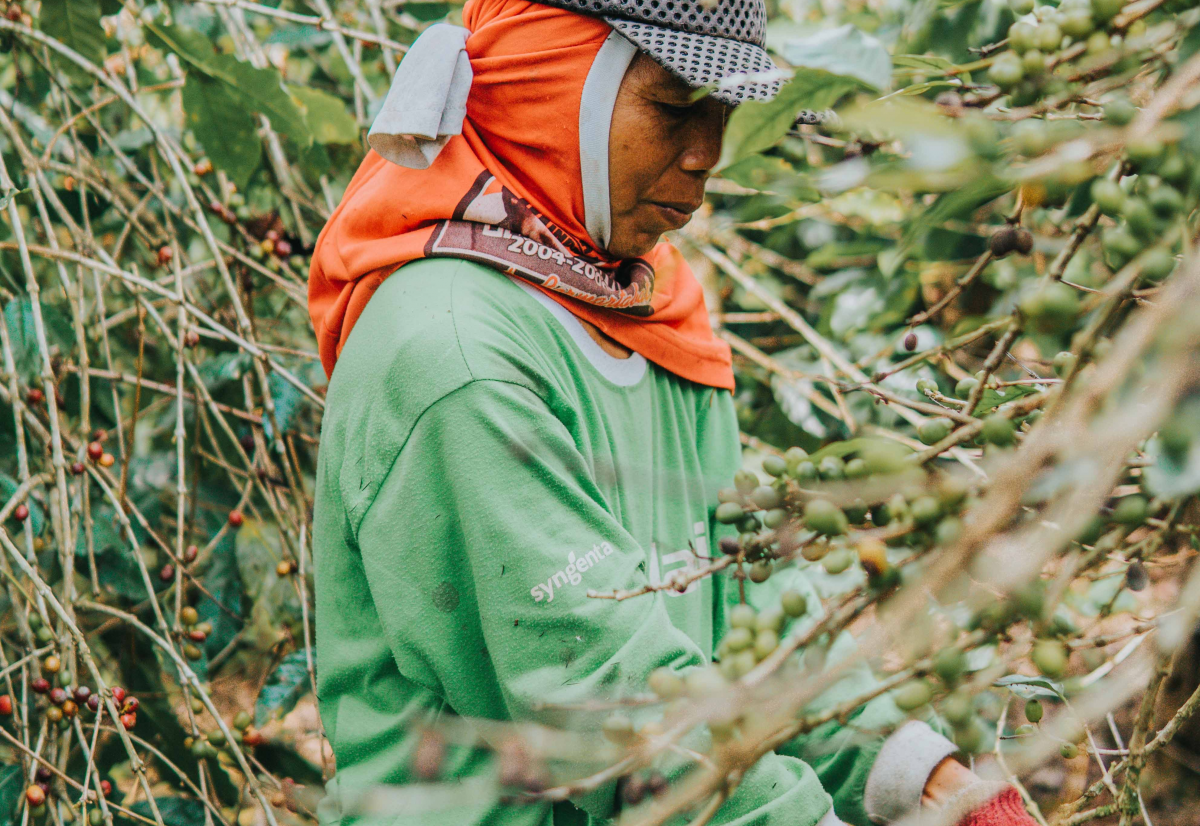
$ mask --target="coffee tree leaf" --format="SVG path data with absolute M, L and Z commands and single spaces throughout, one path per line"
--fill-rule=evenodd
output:
M 356 144 L 359 139 L 359 128 L 342 99 L 313 88 L 294 86 L 289 88 L 292 99 L 300 109 L 308 128 L 316 142 L 323 144 Z
M 43 0 L 39 17 L 41 28 L 48 35 L 58 40 L 95 64 L 102 64 L 106 55 L 103 29 L 100 22 L 101 10 L 98 0 Z
M 299 701 L 311 688 L 307 665 L 307 658 L 304 650 L 298 649 L 285 656 L 268 677 L 259 694 L 255 708 L 255 725 L 260 728 L 271 720 L 283 717 L 293 709 Z
M 749 101 L 739 106 L 730 117 L 726 130 L 722 156 L 719 167 L 723 168 L 771 147 L 790 130 L 802 109 L 824 110 L 832 107 L 847 94 L 863 88 L 864 84 L 856 78 L 840 76 L 821 69 L 803 67 L 796 70 L 793 77 L 773 100 L 767 102 Z
M 809 37 L 785 39 L 781 49 L 782 55 L 792 66 L 823 70 L 833 75 L 856 79 L 876 90 L 885 91 L 892 82 L 893 62 L 887 48 L 881 41 L 848 23 L 839 27 L 823 30 Z
M 4 822 L 11 823 L 19 821 L 16 816 L 22 795 L 25 789 L 25 784 L 20 765 L 13 764 L 0 766 L 0 817 Z
M 228 85 L 203 74 L 193 72 L 188 74 L 182 90 L 182 99 L 186 122 L 214 165 L 223 170 L 240 189 L 245 189 L 250 178 L 261 164 L 262 148 L 252 114 L 244 109 Z

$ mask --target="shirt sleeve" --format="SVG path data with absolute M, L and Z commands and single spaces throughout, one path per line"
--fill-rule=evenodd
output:
M 646 584 L 646 553 L 613 515 L 570 432 L 539 396 L 521 384 L 477 379 L 441 398 L 422 414 L 354 531 L 370 590 L 402 675 L 439 693 L 459 715 L 538 722 L 568 728 L 599 729 L 603 717 L 578 713 L 564 716 L 560 706 L 643 691 L 648 674 L 659 666 L 686 668 L 704 663 L 703 651 L 670 622 L 661 593 L 620 601 L 587 598 L 587 592 L 632 588 Z M 813 769 L 799 758 L 771 754 L 760 761 L 718 813 L 714 823 L 813 826 L 831 810 L 830 799 Z M 611 785 L 572 802 L 600 820 L 613 816 L 615 792 Z

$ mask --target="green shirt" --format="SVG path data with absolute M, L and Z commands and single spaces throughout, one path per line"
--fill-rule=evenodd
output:
M 729 393 L 682 380 L 636 355 L 623 360 L 606 355 L 567 311 L 528 285 L 468 261 L 442 259 L 413 262 L 382 283 L 354 327 L 330 383 L 320 446 L 314 530 L 319 709 L 339 767 L 320 812 L 323 826 L 352 823 L 359 793 L 378 784 L 409 784 L 421 726 L 453 716 L 598 729 L 604 715 L 561 712 L 560 705 L 643 692 L 648 672 L 662 665 L 683 669 L 707 663 L 723 630 L 726 601 L 737 597 L 725 576 L 703 578 L 684 592 L 658 592 L 619 602 L 588 598 L 587 592 L 637 587 L 698 565 L 716 550 L 715 492 L 729 481 L 741 462 L 736 419 Z M 840 816 L 862 823 L 862 788 L 882 738 L 839 737 L 837 726 L 788 750 L 813 753 L 809 762 L 779 753 L 761 760 L 718 814 L 715 823 L 812 826 L 831 809 L 822 780 L 835 791 Z M 615 814 L 612 784 L 568 803 L 500 804 L 495 794 L 462 793 L 450 809 L 398 805 L 394 825 L 602 823 Z M 496 766 L 490 750 L 463 744 L 449 749 L 441 778 L 489 783 Z M 578 765 L 577 775 L 599 767 Z

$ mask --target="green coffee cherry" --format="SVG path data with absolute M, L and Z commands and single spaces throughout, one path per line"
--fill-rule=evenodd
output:
M 779 644 L 779 636 L 774 630 L 766 629 L 758 633 L 755 638 L 754 645 L 754 652 L 756 659 L 761 661 L 775 651 Z
M 845 478 L 850 479 L 856 479 L 864 477 L 869 474 L 869 468 L 865 459 L 861 458 L 855 458 L 845 463 L 844 471 Z
M 808 502 L 805 508 L 805 523 L 808 528 L 819 533 L 827 535 L 837 535 L 844 534 L 848 528 L 848 521 L 844 513 L 838 506 L 824 499 L 813 499 Z
M 939 652 L 934 658 L 933 673 L 944 683 L 949 686 L 955 685 L 966 671 L 968 666 L 966 654 L 959 648 L 947 648 Z
M 925 495 L 917 498 L 910 506 L 910 511 L 913 521 L 920 526 L 931 525 L 941 517 L 941 505 L 935 497 Z
M 818 471 L 816 465 L 810 461 L 801 461 L 796 466 L 792 474 L 796 480 L 803 482 L 818 479 Z
M 953 423 L 950 419 L 943 417 L 924 420 L 918 425 L 917 432 L 918 439 L 924 444 L 929 445 L 936 444 L 949 436 L 953 429 Z
M 997 57 L 988 71 L 988 79 L 1002 90 L 1009 90 L 1016 86 L 1024 77 L 1024 70 L 1022 62 L 1015 54 L 1006 52 Z
M 1130 528 L 1136 527 L 1143 524 L 1149 514 L 1149 506 L 1147 501 L 1144 497 L 1135 494 L 1122 498 L 1113 509 L 1112 521 Z
M 1080 312 L 1080 300 L 1075 290 L 1061 282 L 1053 281 L 1022 299 L 1019 305 L 1021 312 L 1025 315 L 1033 329 L 1045 333 L 1062 333 L 1074 323 Z
M 855 555 L 849 548 L 841 547 L 833 550 L 822 558 L 822 565 L 826 572 L 832 575 L 836 575 L 844 572 L 852 565 L 855 559 Z
M 661 667 L 651 672 L 648 679 L 648 688 L 661 699 L 668 700 L 681 696 L 684 690 L 684 683 L 682 678 L 669 668 Z
M 974 377 L 965 377 L 957 382 L 955 388 L 955 395 L 961 399 L 967 399 L 974 388 L 979 385 L 979 380 Z
M 1158 247 L 1147 252 L 1141 262 L 1141 271 L 1143 278 L 1151 282 L 1157 282 L 1163 280 L 1174 271 L 1176 264 L 1175 256 L 1165 249 Z
M 740 504 L 733 502 L 726 502 L 721 504 L 716 508 L 715 515 L 716 521 L 726 524 L 733 524 L 741 521 L 745 516 L 744 510 Z
M 1077 361 L 1077 356 L 1073 352 L 1067 351 L 1062 351 L 1055 355 L 1052 363 L 1055 373 L 1060 377 L 1064 377 L 1070 373 L 1074 368 Z
M 1124 204 L 1125 194 L 1117 182 L 1105 178 L 1097 178 L 1091 186 L 1091 198 L 1101 213 L 1111 216 L 1120 213 Z
M 757 620 L 757 612 L 749 605 L 743 603 L 735 606 L 730 610 L 728 621 L 730 626 L 734 628 L 745 628 L 752 631 L 756 628 Z
M 768 511 L 763 518 L 763 523 L 766 528 L 773 530 L 778 529 L 786 523 L 789 515 L 787 509 L 778 508 Z
M 926 705 L 932 698 L 932 689 L 926 681 L 918 679 L 905 684 L 894 693 L 893 698 L 896 705 L 903 711 L 911 711 Z
M 782 502 L 782 497 L 779 492 L 774 487 L 768 486 L 759 486 L 750 494 L 749 499 L 760 508 L 764 510 L 768 510 L 779 507 Z
M 1034 646 L 1031 657 L 1033 663 L 1041 673 L 1052 679 L 1060 677 L 1065 673 L 1068 662 L 1068 653 L 1066 648 L 1061 642 L 1054 640 L 1039 640 Z
M 798 591 L 789 589 L 781 594 L 781 608 L 788 617 L 795 618 L 803 616 L 807 611 L 807 597 Z
M 738 471 L 734 477 L 734 482 L 738 491 L 744 495 L 747 495 L 760 485 L 759 480 L 755 474 L 745 471 Z
M 981 432 L 984 442 L 1002 447 L 1012 445 L 1015 441 L 1015 426 L 1011 420 L 998 414 L 994 414 L 985 419 Z
M 1043 718 L 1044 710 L 1041 702 L 1036 699 L 1030 699 L 1025 703 L 1024 712 L 1026 719 L 1033 724 L 1037 724 Z
M 1034 39 L 1035 27 L 1032 23 L 1025 21 L 1017 21 L 1010 26 L 1007 35 L 1010 48 L 1019 55 L 1034 48 Z
M 783 475 L 787 472 L 787 461 L 782 457 L 770 455 L 763 459 L 762 467 L 764 471 L 773 477 L 779 477 Z
M 939 709 L 946 721 L 956 728 L 966 724 L 973 718 L 973 701 L 971 696 L 962 691 L 957 691 L 947 696 L 941 703 Z
M 773 566 L 771 560 L 759 560 L 751 565 L 749 571 L 748 576 L 751 581 L 755 583 L 763 583 L 769 579 L 773 570 Z
M 827 456 L 820 460 L 818 467 L 818 473 L 820 477 L 825 480 L 836 480 L 844 478 L 844 463 L 841 458 L 834 456 Z
M 1076 758 L 1079 754 L 1079 750 L 1077 746 L 1071 743 L 1065 743 L 1060 748 L 1060 754 L 1063 758 L 1068 760 Z

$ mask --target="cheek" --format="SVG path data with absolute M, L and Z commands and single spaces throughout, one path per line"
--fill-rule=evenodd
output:
M 633 116 L 619 119 L 614 116 L 610 140 L 609 166 L 610 202 L 614 216 L 632 211 L 643 195 L 647 193 L 670 165 L 674 156 L 669 131 L 646 112 L 640 112 Z

